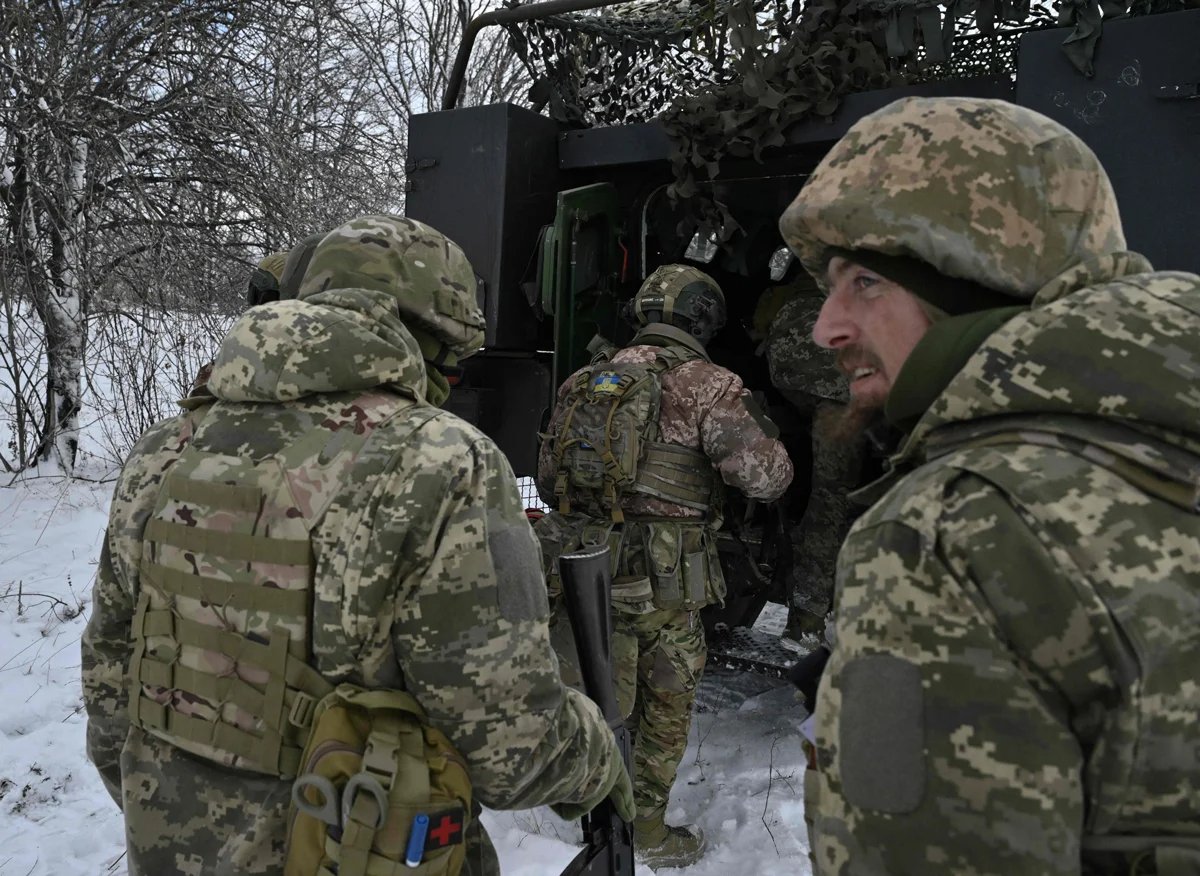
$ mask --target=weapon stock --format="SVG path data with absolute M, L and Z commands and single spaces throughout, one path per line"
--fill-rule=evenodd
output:
M 610 643 L 612 636 L 610 551 L 606 546 L 564 555 L 559 559 L 565 604 L 578 652 L 585 692 L 600 708 L 618 743 L 627 772 L 631 766 L 630 738 L 619 711 L 612 679 Z M 618 816 L 611 801 L 606 799 L 581 820 L 586 846 L 563 872 L 562 876 L 634 876 L 632 827 Z

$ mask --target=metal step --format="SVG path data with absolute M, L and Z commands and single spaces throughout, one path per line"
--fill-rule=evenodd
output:
M 709 634 L 707 664 L 735 670 L 752 672 L 775 678 L 783 678 L 786 671 L 803 656 L 782 646 L 777 635 L 746 627 L 739 627 L 730 629 L 720 628 Z

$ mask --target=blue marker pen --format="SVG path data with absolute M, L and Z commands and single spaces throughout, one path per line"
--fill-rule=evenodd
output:
M 423 857 L 429 826 L 429 816 L 422 813 L 414 816 L 406 849 L 405 865 L 410 868 L 416 868 L 420 866 Z

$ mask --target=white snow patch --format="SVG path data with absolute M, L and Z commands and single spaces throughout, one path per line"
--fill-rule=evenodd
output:
M 66 873 L 120 876 L 125 873 L 123 820 L 85 755 L 85 721 L 81 695 L 79 641 L 91 608 L 91 593 L 113 484 L 68 481 L 48 466 L 7 487 L 0 480 L 0 703 L 0 875 L 49 876 Z M 810 874 L 802 797 L 804 761 L 797 728 L 805 716 L 789 687 L 777 682 L 711 670 L 703 680 L 687 749 L 668 811 L 668 821 L 697 823 L 706 833 L 709 851 L 691 869 L 658 871 L 699 876 Z M 485 812 L 484 821 L 500 856 L 504 876 L 554 876 L 578 854 L 579 827 L 541 808 L 522 812 Z M 101 412 L 90 428 L 100 431 L 106 422 Z M 93 475 L 101 476 L 102 461 L 92 460 Z M 650 869 L 639 864 L 637 876 L 650 876 Z

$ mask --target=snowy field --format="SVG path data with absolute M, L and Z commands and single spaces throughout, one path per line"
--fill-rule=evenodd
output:
M 125 873 L 122 818 L 85 755 L 85 718 L 81 694 L 79 641 L 91 611 L 91 593 L 116 470 L 114 465 L 135 437 L 137 419 L 170 412 L 179 385 L 187 385 L 198 363 L 210 359 L 214 325 L 179 325 L 169 333 L 140 320 L 112 328 L 119 342 L 106 362 L 94 362 L 87 381 L 80 473 L 85 479 L 69 481 L 50 468 L 0 485 L 0 876 L 118 876 Z M 707 834 L 709 850 L 701 862 L 683 872 L 697 876 L 810 874 L 802 802 L 803 758 L 798 727 L 804 716 L 789 686 L 756 676 L 711 670 L 701 687 L 687 750 L 672 797 L 667 820 L 697 822 Z M 505 876 L 555 876 L 578 853 L 579 828 L 542 809 L 519 812 L 484 812 L 485 823 L 499 851 Z M 10 438 L 0 415 L 0 446 Z M 0 398 L 1 416 L 12 400 Z M 639 876 L 652 873 L 639 865 Z
M 112 484 L 75 482 L 43 475 L 0 488 L 0 704 L 0 874 L 7 876 L 124 874 L 122 819 L 84 755 L 84 717 L 79 676 L 79 639 L 91 610 L 90 595 Z M 704 684 L 687 751 L 672 800 L 669 819 L 697 821 L 708 835 L 709 853 L 687 874 L 808 874 L 802 811 L 803 760 L 796 728 L 803 716 L 789 689 L 762 679 L 711 672 Z M 559 873 L 578 850 L 569 841 L 579 829 L 540 809 L 522 812 L 487 812 L 484 820 L 498 848 L 506 876 L 540 876 Z M 652 872 L 640 865 L 639 876 Z

